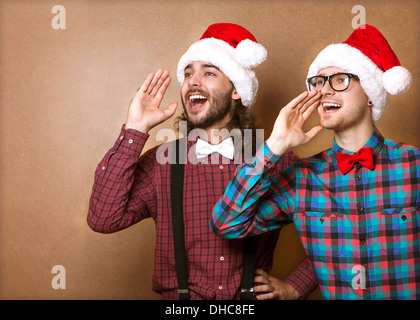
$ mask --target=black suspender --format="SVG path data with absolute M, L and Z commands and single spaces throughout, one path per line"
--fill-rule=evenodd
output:
M 178 281 L 178 291 L 180 300 L 186 300 L 190 299 L 188 287 L 188 272 L 185 248 L 184 226 L 183 215 L 183 196 L 184 174 L 184 168 L 186 149 L 186 140 L 183 138 L 175 141 L 174 145 L 175 147 L 172 152 L 171 177 L 170 181 L 173 236 L 176 270 Z M 244 257 L 241 284 L 241 289 L 240 300 L 251 300 L 253 297 L 253 280 L 255 265 L 258 237 L 244 238 L 243 251 L 244 249 Z
M 257 249 L 258 237 L 250 237 L 244 239 L 243 248 L 244 253 L 243 262 L 241 283 L 241 287 L 240 300 L 252 300 L 253 296 L 253 282 L 255 266 L 256 255 Z
M 170 184 L 171 194 L 171 206 L 172 216 L 173 236 L 176 270 L 178 281 L 178 291 L 180 300 L 189 300 L 190 296 L 188 290 L 188 277 L 187 262 L 185 248 L 185 246 L 183 212 L 183 197 L 184 175 L 184 161 L 178 161 L 179 157 L 176 154 L 185 155 L 182 149 L 185 145 L 184 141 L 176 140 L 174 145 L 176 146 L 173 150 L 173 154 L 171 166 L 171 180 Z

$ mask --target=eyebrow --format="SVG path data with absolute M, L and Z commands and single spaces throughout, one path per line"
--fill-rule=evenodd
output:
M 203 68 L 211 68 L 221 71 L 219 70 L 221 69 L 216 66 L 212 64 L 204 63 L 200 66 Z M 185 68 L 184 70 L 189 69 L 193 68 L 192 67 L 191 63 L 190 65 L 189 63 Z

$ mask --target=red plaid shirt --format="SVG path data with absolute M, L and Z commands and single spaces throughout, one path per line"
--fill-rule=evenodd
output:
M 95 232 L 112 233 L 126 228 L 146 218 L 152 217 L 155 221 L 156 237 L 153 282 L 153 290 L 161 293 L 164 299 L 178 299 L 170 205 L 170 165 L 163 164 L 156 147 L 148 151 L 139 159 L 140 154 L 149 135 L 123 127 L 119 137 L 97 167 L 89 208 L 88 224 Z M 195 141 L 187 141 L 188 157 L 185 166 L 184 189 L 184 213 L 185 235 L 190 295 L 192 299 L 238 299 L 242 272 L 243 248 L 243 240 L 228 240 L 214 236 L 209 226 L 212 209 L 233 176 L 237 166 L 239 154 L 232 161 L 214 153 L 200 163 L 195 156 Z M 303 296 L 307 296 L 317 285 L 316 278 L 309 260 L 304 259 L 298 269 L 286 280 Z M 279 230 L 261 236 L 258 246 L 256 266 L 267 271 L 271 269 L 274 249 L 278 239 Z M 170 156 L 172 143 L 168 143 L 167 153 L 160 156 Z

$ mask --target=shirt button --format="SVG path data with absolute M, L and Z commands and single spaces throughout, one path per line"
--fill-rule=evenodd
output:
M 222 255 L 220 258 L 220 261 L 224 261 L 225 259 Z
M 364 211 L 364 208 L 362 207 L 358 207 L 358 211 L 361 215 Z
M 407 219 L 406 215 L 402 215 L 401 218 L 403 221 L 406 221 Z
M 131 144 L 133 143 L 133 140 L 131 139 L 130 138 L 128 142 Z
M 106 167 L 104 165 L 101 169 L 104 171 L 105 171 Z
M 360 238 L 360 244 L 364 245 L 366 241 L 366 240 L 362 238 L 361 240 Z
M 356 177 L 356 180 L 360 180 L 361 178 L 360 174 L 359 176 L 358 174 Z
M 123 140 L 124 136 L 122 136 L 124 135 L 120 136 L 120 140 Z
M 218 286 L 219 291 L 220 290 L 223 290 L 223 287 L 222 286 Z
M 223 165 L 221 165 L 218 167 L 222 170 L 224 168 Z
M 269 167 L 273 164 L 272 163 L 271 161 L 267 161 L 266 165 Z

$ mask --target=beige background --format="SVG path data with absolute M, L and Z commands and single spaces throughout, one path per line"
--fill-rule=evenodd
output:
M 392 97 L 384 116 L 376 125 L 386 137 L 420 146 L 419 73 L 420 26 L 419 22 L 420 4 L 419 0 L 321 1 L 291 0 L 171 1 L 167 0 L 145 1 L 30 1 L 0 0 L 0 153 L 0 299 L 160 299 L 159 295 L 151 291 L 151 278 L 155 234 L 152 220 L 144 221 L 123 232 L 110 235 L 96 234 L 87 227 L 86 218 L 95 167 L 117 137 L 125 118 L 130 99 L 146 75 L 158 68 L 165 68 L 175 75 L 177 61 L 191 43 L 198 40 L 208 25 L 217 22 L 231 22 L 246 26 L 269 51 L 269 59 L 256 69 L 261 87 L 256 108 L 268 136 L 280 108 L 305 89 L 305 78 L 308 67 L 319 51 L 329 44 L 344 41 L 352 31 L 352 6 L 363 5 L 366 10 L 366 22 L 377 26 L 388 39 L 401 61 L 413 73 L 413 87 L 403 96 Z M 276 252 L 273 274 L 284 279 L 297 265 L 303 252 L 293 225 L 283 230 Z M 309 145 L 297 150 L 300 155 L 306 156 L 331 146 L 331 135 L 324 131 Z M 51 10 L 55 4 L 65 5 L 67 30 L 55 30 L 50 26 L 54 15 Z M 51 285 L 52 267 L 62 264 L 66 270 L 66 290 L 54 290 Z M 163 106 L 179 99 L 179 87 L 175 79 L 168 91 Z M 315 124 L 318 118 L 314 114 L 308 126 Z M 152 137 L 147 144 L 148 148 L 157 143 Z M 172 127 L 172 120 L 159 127 Z M 310 298 L 319 299 L 318 292 Z

